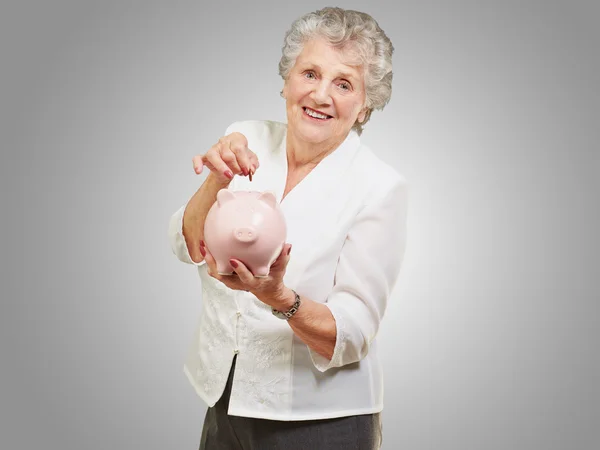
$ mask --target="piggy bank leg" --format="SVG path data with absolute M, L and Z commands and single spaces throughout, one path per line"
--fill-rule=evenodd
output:
M 228 262 L 224 263 L 217 261 L 217 271 L 219 275 L 232 275 L 234 272 L 233 268 Z
M 270 271 L 270 267 L 268 266 L 263 266 L 256 268 L 256 269 L 253 273 L 256 278 L 265 278 L 268 276 Z

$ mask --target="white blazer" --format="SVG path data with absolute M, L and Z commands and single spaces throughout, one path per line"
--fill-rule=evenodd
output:
M 233 177 L 229 190 L 272 191 L 279 201 L 287 223 L 288 241 L 293 247 L 284 280 L 286 286 L 315 301 L 325 303 L 330 309 L 336 321 L 337 337 L 333 358 L 329 360 L 314 352 L 295 335 L 287 322 L 273 316 L 270 308 L 248 292 L 232 290 L 208 275 L 204 262 L 197 263 L 202 289 L 202 310 L 184 367 L 184 371 L 195 391 L 211 407 L 222 395 L 235 353 L 237 360 L 228 412 L 232 415 L 277 420 L 299 420 L 320 419 L 378 412 L 383 409 L 383 388 L 382 371 L 377 355 L 376 337 L 390 294 L 398 277 L 405 250 L 408 183 L 405 178 L 361 144 L 358 134 L 352 131 L 338 148 L 324 159 L 281 201 L 287 179 L 286 124 L 268 121 L 245 121 L 232 124 L 225 132 L 239 131 L 246 136 L 249 148 L 258 155 L 260 166 L 251 183 L 247 177 Z M 172 217 L 169 224 L 169 238 L 174 254 L 183 262 L 192 264 L 182 232 L 183 205 Z

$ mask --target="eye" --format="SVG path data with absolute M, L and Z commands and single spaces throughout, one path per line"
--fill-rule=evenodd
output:
M 352 88 L 351 87 L 350 83 L 344 81 L 340 83 L 339 84 L 338 86 L 344 90 L 348 91 Z
M 316 77 L 313 71 L 306 71 L 304 74 L 305 78 L 312 79 L 316 78 Z

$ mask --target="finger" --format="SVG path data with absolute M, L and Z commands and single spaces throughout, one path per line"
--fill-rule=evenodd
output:
M 196 174 L 200 174 L 203 170 L 204 164 L 202 160 L 202 155 L 197 155 L 192 158 L 193 166 L 194 170 Z
M 205 260 L 207 267 L 209 275 L 213 277 L 218 279 L 219 275 L 218 274 L 216 262 L 214 258 L 208 249 L 203 240 L 200 243 L 200 251 Z
M 248 150 L 250 165 L 252 173 L 253 174 L 254 174 L 260 165 L 259 162 L 258 158 L 256 154 L 250 150 Z
M 204 163 L 208 166 L 212 166 L 214 171 L 218 174 L 220 174 L 232 180 L 235 172 L 233 172 L 223 159 L 221 155 L 222 143 L 216 143 L 203 158 Z
M 230 147 L 230 143 L 227 141 L 223 141 L 220 146 L 219 155 L 222 160 L 234 174 L 241 174 L 243 173 L 237 161 L 237 157 Z
M 230 142 L 230 150 L 234 153 L 237 162 L 241 170 L 241 173 L 246 176 L 250 173 L 251 169 L 250 159 L 248 153 L 250 150 L 246 147 L 245 140 L 239 141 Z
M 255 278 L 251 271 L 240 261 L 235 259 L 232 259 L 229 261 L 235 272 L 238 276 L 240 280 L 250 288 L 253 283 Z

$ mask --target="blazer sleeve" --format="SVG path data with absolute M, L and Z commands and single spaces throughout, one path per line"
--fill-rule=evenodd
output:
M 309 348 L 313 363 L 318 370 L 322 372 L 335 367 L 339 367 L 359 361 L 367 355 L 371 344 L 376 335 L 385 312 L 390 294 L 397 280 L 405 253 L 407 229 L 407 205 L 408 183 L 401 177 L 385 195 L 367 206 L 357 215 L 353 224 L 349 230 L 340 254 L 335 275 L 334 287 L 325 302 L 335 319 L 337 334 L 333 357 L 329 360 Z
M 205 264 L 204 258 L 201 262 L 197 263 L 193 261 L 189 253 L 186 241 L 182 231 L 184 211 L 187 206 L 187 203 L 177 211 L 170 218 L 168 229 L 168 238 L 173 252 L 180 261 L 198 266 Z

